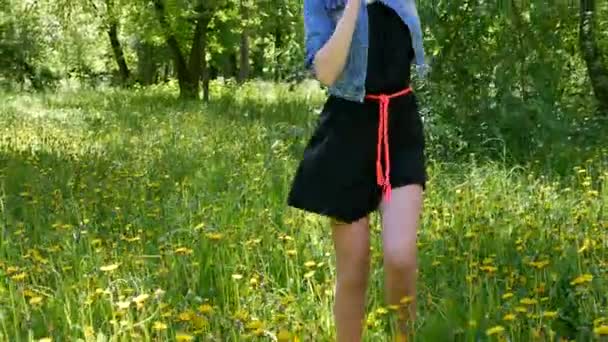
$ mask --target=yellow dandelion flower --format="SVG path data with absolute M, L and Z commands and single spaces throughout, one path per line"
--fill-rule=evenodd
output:
M 119 264 L 110 264 L 112 265 L 101 266 L 100 269 L 103 272 L 112 272 L 118 269 L 119 268 Z
M 589 283 L 592 281 L 593 277 L 591 274 L 584 274 L 580 276 L 571 281 L 571 283 L 570 284 L 574 286 L 577 285 L 581 285 L 585 283 Z
M 127 237 L 122 240 L 124 240 L 130 243 L 136 242 L 141 240 L 142 239 L 138 236 L 133 236 L 135 237 Z
M 502 299 L 508 299 L 513 297 L 515 295 L 511 292 L 508 292 L 502 295 Z
M 550 264 L 549 260 L 544 260 L 540 261 L 533 261 L 529 263 L 529 265 L 539 270 L 544 268 Z
M 524 305 L 533 305 L 538 303 L 538 301 L 536 299 L 532 298 L 524 298 L 520 300 L 520 303 Z
M 305 274 L 304 273 L 304 278 L 309 279 L 307 278 L 311 278 L 314 275 L 316 271 L 315 270 L 311 270 L 313 271 L 310 271 Z
M 512 321 L 516 319 L 516 318 L 515 314 L 509 313 L 510 314 L 506 314 L 503 318 L 503 320 L 508 321 Z
M 603 317 L 599 317 L 601 318 L 598 318 L 593 321 L 593 325 L 596 327 L 600 325 L 600 324 L 605 322 L 608 321 L 608 318 Z
M 557 311 L 544 311 L 542 315 L 543 317 L 548 319 L 552 319 L 557 317 L 558 313 Z
M 277 333 L 277 341 L 280 342 L 286 342 L 290 341 L 291 337 L 291 335 L 287 330 L 283 329 Z
M 234 280 L 239 280 L 243 278 L 243 275 L 239 274 L 233 274 L 232 277 Z
M 85 326 L 84 331 L 84 335 L 86 338 L 90 338 L 94 336 L 95 335 L 95 331 L 93 327 L 89 326 Z
M 290 249 L 292 250 L 287 250 L 286 253 L 288 256 L 295 256 L 297 253 L 298 252 L 294 249 Z
M 366 321 L 366 325 L 371 328 L 377 324 L 377 321 L 375 313 L 371 312 L 367 317 Z
M 27 298 L 29 297 L 29 298 L 37 296 L 36 295 L 36 293 L 28 289 L 24 289 L 26 290 L 23 290 L 23 296 Z
M 249 282 L 251 286 L 255 287 L 256 286 L 258 285 L 258 279 L 256 277 L 252 277 Z
M 24 272 L 17 274 L 12 276 L 11 279 L 18 282 L 25 280 L 25 279 L 27 276 L 28 275 Z
M 244 321 L 248 320 L 249 315 L 247 311 L 240 309 L 242 310 L 238 310 L 234 315 L 234 318 L 237 320 Z
M 6 270 L 6 274 L 9 276 L 14 274 L 18 272 L 19 272 L 19 268 L 14 266 L 8 266 Z
M 594 327 L 594 332 L 596 335 L 603 336 L 607 336 L 608 334 L 608 325 L 602 325 L 595 328 Z
M 279 238 L 279 240 L 287 241 L 291 241 L 294 240 L 293 237 L 290 236 L 285 234 L 286 235 L 281 235 Z
M 120 301 L 116 303 L 118 308 L 121 310 L 125 310 L 129 308 L 131 303 L 130 301 Z
M 502 326 L 498 325 L 499 326 L 495 326 L 486 330 L 486 335 L 490 336 L 503 333 L 505 330 L 506 329 Z
M 205 235 L 209 240 L 213 241 L 217 241 L 221 240 L 224 236 L 224 234 L 216 232 L 208 232 L 210 233 L 206 233 Z
M 481 266 L 480 269 L 481 270 L 487 273 L 492 274 L 490 273 L 495 273 L 498 269 L 497 267 L 488 265 L 484 265 L 486 266 Z
M 316 266 L 316 263 L 313 261 L 306 261 L 304 265 L 308 268 L 312 268 Z
M 376 309 L 376 314 L 379 315 L 384 315 L 388 313 L 388 310 L 387 309 L 383 307 L 380 307 Z
M 208 314 L 212 312 L 213 311 L 213 307 L 211 305 L 207 304 L 203 304 L 199 306 L 199 311 L 203 314 Z
M 191 311 L 190 310 L 183 312 L 178 315 L 178 320 L 182 321 L 183 322 L 191 321 L 194 315 L 195 314 Z
M 515 311 L 519 313 L 526 313 L 528 311 L 526 307 L 521 306 L 517 306 L 516 308 L 515 306 Z
M 153 330 L 158 331 L 162 331 L 167 330 L 168 327 L 167 324 L 166 324 L 162 322 L 157 321 L 153 324 L 152 328 Z
M 196 315 L 198 316 L 194 316 L 192 323 L 192 324 L 196 329 L 201 330 L 208 328 L 208 323 L 205 317 Z
M 177 255 L 189 255 L 193 254 L 193 250 L 189 248 L 185 247 L 179 247 L 175 249 L 174 252 Z
M 187 342 L 192 341 L 194 340 L 194 336 L 181 332 L 182 333 L 177 333 L 175 337 L 176 341 L 177 342 Z
M 42 303 L 43 299 L 43 297 L 39 296 L 34 296 L 36 297 L 32 297 L 29 301 L 29 304 L 32 305 L 38 305 Z
M 585 239 L 582 246 L 581 246 L 577 252 L 580 254 L 587 250 L 591 247 L 591 241 L 589 239 Z
M 263 328 L 264 325 L 262 321 L 257 320 L 253 320 L 246 324 L 247 329 L 254 330 L 260 329 Z
M 407 296 L 403 297 L 400 301 L 401 304 L 406 305 L 412 302 L 414 298 L 410 296 Z
M 150 296 L 151 295 L 145 294 L 141 294 L 134 298 L 133 297 L 133 302 L 137 304 L 141 304 L 147 300 Z
M 39 342 L 51 342 L 53 341 L 52 338 L 48 337 L 44 337 L 46 338 L 42 338 L 37 341 Z

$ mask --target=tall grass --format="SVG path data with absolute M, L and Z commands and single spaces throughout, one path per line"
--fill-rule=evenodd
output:
M 203 341 L 327 341 L 333 338 L 332 313 L 334 266 L 330 235 L 324 219 L 285 207 L 285 200 L 292 176 L 324 95 L 312 90 L 260 85 L 244 89 L 214 88 L 212 104 L 177 102 L 171 89 L 61 93 L 50 95 L 1 94 L 0 126 L 0 340 L 27 341 L 49 338 L 58 341 L 198 340 Z M 529 165 L 514 165 L 473 155 L 469 158 L 439 158 L 440 142 L 429 146 L 429 181 L 419 242 L 419 313 L 417 341 L 484 340 L 547 340 L 550 336 L 589 341 L 608 332 L 608 222 L 605 207 L 608 199 L 606 147 L 585 162 L 573 166 L 569 176 L 557 178 Z M 374 216 L 372 272 L 366 322 L 367 341 L 387 341 L 389 310 L 382 301 L 382 247 L 378 238 L 379 222 Z

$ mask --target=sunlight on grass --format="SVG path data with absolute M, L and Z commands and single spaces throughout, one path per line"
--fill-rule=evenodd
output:
M 330 235 L 324 219 L 285 207 L 285 198 L 292 175 L 323 97 L 319 92 L 270 88 L 263 90 L 276 95 L 259 97 L 252 89 L 245 89 L 237 102 L 229 91 L 215 90 L 213 104 L 178 103 L 167 90 L 88 92 L 52 95 L 0 95 L 6 109 L 0 115 L 0 293 L 0 339 L 5 340 L 121 340 L 233 341 L 240 340 L 331 340 L 334 263 Z M 437 160 L 430 150 L 429 181 L 422 227 L 419 234 L 420 263 L 418 338 L 424 341 L 444 341 L 452 338 L 526 341 L 554 337 L 587 339 L 607 334 L 608 250 L 605 204 L 608 199 L 608 175 L 604 151 L 583 165 L 573 165 L 571 175 L 560 180 L 501 163 L 466 160 Z M 372 274 L 366 330 L 367 341 L 384 340 L 392 310 L 383 303 L 380 240 L 374 233 Z M 374 217 L 374 232 L 381 230 Z

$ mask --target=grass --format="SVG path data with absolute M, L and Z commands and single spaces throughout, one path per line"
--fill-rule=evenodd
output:
M 327 341 L 332 339 L 333 253 L 325 219 L 286 207 L 285 198 L 302 149 L 314 125 L 314 112 L 321 104 L 322 94 L 302 88 L 293 93 L 274 85 L 257 94 L 255 86 L 241 90 L 236 98 L 223 88 L 215 87 L 213 104 L 176 102 L 173 89 L 82 91 L 44 95 L 1 94 L 0 139 L 0 340 L 29 341 L 41 339 L 99 341 L 242 341 Z M 608 334 L 608 222 L 605 208 L 608 198 L 606 148 L 577 166 L 565 178 L 537 172 L 529 165 L 514 166 L 477 157 L 439 160 L 430 145 L 429 181 L 420 236 L 419 311 L 417 341 L 546 340 L 549 336 L 585 341 Z M 390 312 L 383 303 L 380 228 L 374 217 L 373 269 L 369 292 L 366 340 L 386 341 Z

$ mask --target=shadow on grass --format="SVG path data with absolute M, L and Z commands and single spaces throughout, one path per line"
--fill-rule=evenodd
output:
M 244 125 L 262 125 L 271 131 L 276 137 L 288 143 L 293 157 L 298 158 L 316 123 L 316 117 L 323 104 L 324 96 L 321 91 L 292 91 L 284 86 L 262 85 L 229 86 L 217 87 L 210 102 L 178 100 L 175 92 L 162 87 L 131 90 L 112 90 L 100 92 L 80 92 L 44 98 L 44 105 L 50 108 L 86 110 L 83 117 L 86 126 L 94 131 L 106 131 L 114 129 L 128 129 L 130 134 L 140 134 L 148 124 L 161 120 L 179 120 L 180 115 L 186 113 L 198 113 L 220 120 L 227 120 Z M 500 131 L 503 138 L 493 138 L 490 132 L 481 130 L 477 136 L 464 136 L 458 132 L 475 132 L 471 127 L 460 128 L 445 118 L 431 115 L 426 118 L 427 153 L 431 161 L 449 164 L 456 164 L 470 161 L 471 153 L 479 163 L 485 160 L 503 163 L 507 168 L 522 167 L 532 172 L 558 178 L 570 175 L 574 167 L 585 165 L 587 160 L 605 159 L 599 163 L 608 167 L 607 155 L 608 135 L 600 133 L 608 124 L 600 118 L 578 122 L 546 124 L 540 133 L 527 133 L 517 129 L 517 123 L 508 123 L 511 127 L 493 127 L 493 131 Z M 421 103 L 421 111 L 426 113 L 428 109 Z

